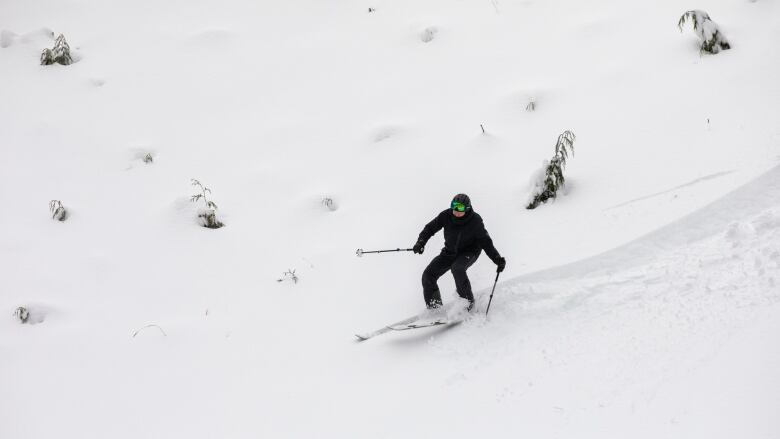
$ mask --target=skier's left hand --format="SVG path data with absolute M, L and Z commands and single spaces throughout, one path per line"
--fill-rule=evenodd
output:
M 504 257 L 500 257 L 497 263 L 497 273 L 501 273 L 505 269 L 506 265 L 506 260 Z

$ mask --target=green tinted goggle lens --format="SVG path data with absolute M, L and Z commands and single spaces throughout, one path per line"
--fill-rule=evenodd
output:
M 451 208 L 460 212 L 465 212 L 466 208 L 466 206 L 462 203 L 453 201 L 451 204 Z

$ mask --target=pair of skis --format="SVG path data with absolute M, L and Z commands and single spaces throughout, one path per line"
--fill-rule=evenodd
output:
M 377 336 L 393 331 L 401 331 L 431 327 L 435 326 L 448 325 L 461 322 L 463 318 L 452 318 L 448 317 L 448 312 L 451 306 L 446 306 L 435 314 L 430 311 L 426 311 L 411 317 L 383 327 L 377 330 L 367 333 L 359 334 L 355 334 L 359 341 L 364 341 Z

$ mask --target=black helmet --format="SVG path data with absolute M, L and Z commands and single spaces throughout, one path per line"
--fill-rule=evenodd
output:
M 468 211 L 472 209 L 470 198 L 465 194 L 460 193 L 462 194 L 457 194 L 452 200 L 451 204 L 451 208 L 455 209 L 456 204 L 461 204 L 465 206 L 465 211 Z

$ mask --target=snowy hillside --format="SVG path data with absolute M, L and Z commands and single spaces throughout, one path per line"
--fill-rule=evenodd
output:
M 0 203 L 6 210 L 0 218 L 0 438 L 514 437 L 555 438 L 780 438 L 780 188 L 780 5 L 770 0 L 620 2 L 613 0 L 488 1 L 167 1 L 0 1 Z M 355 249 L 411 248 L 422 228 L 460 192 L 469 194 L 507 265 L 484 317 L 496 267 L 484 254 L 468 272 L 478 301 L 474 316 L 459 325 L 389 334 L 359 343 L 353 334 L 381 327 L 423 309 L 420 275 L 444 241 L 439 233 L 421 255 L 395 253 L 355 257 Z M 577 134 L 562 196 L 534 210 L 526 210 L 530 180 L 565 129 Z M 719 25 L 732 47 L 716 55 L 703 54 L 690 23 L 676 27 L 681 14 L 701 8 Z M 200 226 L 191 178 L 207 186 L 224 227 L 212 230 Z M 40 55 L 63 33 L 75 63 L 41 66 Z M 48 202 L 59 199 L 68 212 L 66 221 L 53 221 Z M 457 297 L 448 273 L 440 281 L 445 303 Z M 19 306 L 31 312 L 25 324 L 12 314 Z

